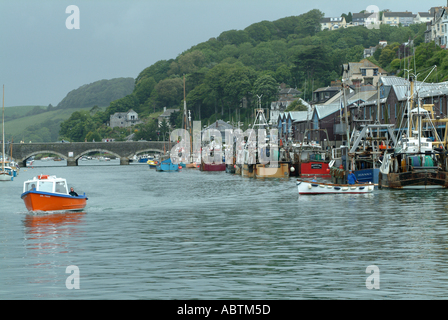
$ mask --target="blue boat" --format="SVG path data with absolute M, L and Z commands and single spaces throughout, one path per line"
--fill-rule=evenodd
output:
M 361 184 L 366 184 L 370 182 L 376 185 L 378 184 L 379 176 L 379 168 L 371 168 L 367 169 L 364 169 L 356 170 L 352 173 L 354 173 L 356 178 L 359 182 Z
M 139 156 L 138 162 L 141 163 L 147 163 L 148 160 L 153 160 L 153 157 L 152 157 L 148 155 L 144 155 L 140 157 Z
M 171 158 L 167 158 L 167 159 L 160 162 L 156 165 L 156 170 L 159 171 L 179 171 L 179 166 L 178 164 L 174 164 L 171 162 Z

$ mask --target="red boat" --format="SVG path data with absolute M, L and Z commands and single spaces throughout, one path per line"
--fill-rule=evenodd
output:
M 220 164 L 214 164 L 216 163 L 208 164 L 201 162 L 200 169 L 202 171 L 225 171 L 226 169 L 226 163 L 224 162 Z
M 310 161 L 308 162 L 301 162 L 300 165 L 300 176 L 317 176 L 325 178 L 326 176 L 327 178 L 331 177 L 330 172 L 329 166 L 329 162 L 327 161 Z
M 25 181 L 21 197 L 24 201 L 26 208 L 30 211 L 48 211 L 71 210 L 81 210 L 85 208 L 88 199 L 85 195 L 79 196 L 73 196 L 69 194 L 67 184 L 65 179 L 47 175 L 39 175 L 31 180 Z
M 326 129 L 307 129 L 304 134 L 304 138 L 299 148 L 298 152 L 299 158 L 297 175 L 302 176 L 318 176 L 324 178 L 329 178 L 331 177 L 329 164 L 331 160 L 330 150 L 325 148 L 329 146 L 323 146 L 316 141 L 317 140 L 329 141 L 328 134 Z M 326 139 L 321 139 L 321 133 L 326 135 Z M 308 133 L 309 136 L 307 144 L 305 141 Z

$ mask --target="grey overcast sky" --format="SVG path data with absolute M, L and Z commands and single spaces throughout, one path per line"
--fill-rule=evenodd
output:
M 296 0 L 102 0 L 13 0 L 0 0 L 0 85 L 5 84 L 5 106 L 30 105 L 57 105 L 69 91 L 98 80 L 125 77 L 136 78 L 143 69 L 160 60 L 175 58 L 185 50 L 229 30 L 241 30 L 252 24 L 263 20 L 274 21 L 281 18 L 303 14 L 313 9 L 319 9 L 328 17 L 350 12 L 355 13 L 365 9 L 370 5 L 375 5 L 381 10 L 423 12 L 434 6 L 448 5 L 445 1 L 432 0 L 424 1 L 409 1 L 405 0 L 385 1 L 362 0 L 351 1 L 317 0 L 312 1 Z M 80 29 L 67 29 L 66 21 L 70 14 L 65 11 L 70 4 L 79 7 Z

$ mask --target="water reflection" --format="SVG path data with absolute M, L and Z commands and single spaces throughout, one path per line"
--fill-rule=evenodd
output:
M 76 225 L 80 223 L 86 212 L 60 212 L 62 213 L 40 214 L 27 214 L 24 220 L 26 245 L 28 249 L 50 250 L 52 252 L 43 252 L 39 254 L 42 254 L 58 253 L 54 250 L 59 247 L 65 247 L 64 239 L 66 240 L 78 232 Z M 60 253 L 65 251 L 59 251 Z

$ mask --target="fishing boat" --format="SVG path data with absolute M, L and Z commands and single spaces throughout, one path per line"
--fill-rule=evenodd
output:
M 297 156 L 298 163 L 294 165 L 294 174 L 302 177 L 315 176 L 326 178 L 330 176 L 329 164 L 331 160 L 331 150 L 321 143 L 320 144 L 321 137 L 320 133 L 324 133 L 326 136 L 323 141 L 330 141 L 328 137 L 328 133 L 326 129 L 306 129 L 301 143 L 295 148 Z
M 147 163 L 149 159 L 150 160 L 154 160 L 152 159 L 154 158 L 146 154 L 144 155 L 143 155 L 138 158 L 138 162 L 141 163 Z
M 344 146 L 332 149 L 332 160 L 329 165 L 332 183 L 346 183 L 348 171 L 352 170 L 357 180 L 361 183 L 370 183 L 378 185 L 379 174 L 380 168 L 384 154 L 390 147 L 397 144 L 397 140 L 393 130 L 394 125 L 390 124 L 377 124 L 360 125 L 360 130 L 352 133 L 351 146 Z
M 158 163 L 158 161 L 154 159 L 151 159 L 147 160 L 147 162 L 148 166 L 149 164 L 149 168 L 156 168 L 156 166 Z
M 297 185 L 299 194 L 306 194 L 310 195 L 317 194 L 360 194 L 369 193 L 373 192 L 374 188 L 374 184 L 356 184 L 352 185 L 346 184 L 336 184 L 308 181 L 297 179 Z
M 23 192 L 21 196 L 25 204 L 26 208 L 30 211 L 45 211 L 76 210 L 81 210 L 85 208 L 88 199 L 85 194 L 77 196 L 72 196 L 69 194 L 66 179 L 58 178 L 53 175 L 40 175 L 30 180 L 25 181 L 23 187 Z
M 161 160 L 156 166 L 156 171 L 174 172 L 179 171 L 179 165 L 177 164 L 172 163 L 172 162 L 170 157 L 169 157 L 165 159 L 161 158 Z
M 13 170 L 6 170 L 5 166 L 5 162 L 3 159 L 5 159 L 5 142 L 4 123 L 4 84 L 3 87 L 3 94 L 2 119 L 2 167 L 0 173 L 0 181 L 12 181 L 13 179 Z
M 225 161 L 223 161 L 222 157 L 217 155 L 221 154 L 222 147 L 213 140 L 208 146 L 204 146 L 202 150 L 202 155 L 200 167 L 200 171 L 226 171 L 226 165 Z M 204 159 L 211 159 L 210 162 L 205 162 Z
M 197 166 L 196 162 L 191 162 L 193 163 L 189 163 L 185 164 L 185 168 L 195 169 L 198 168 L 198 164 Z
M 379 188 L 398 189 L 429 189 L 448 188 L 448 157 L 447 152 L 430 118 L 429 108 L 433 109 L 433 105 L 425 105 L 421 106 L 420 100 L 417 96 L 418 106 L 413 108 L 415 98 L 418 94 L 414 92 L 412 79 L 410 81 L 411 95 L 408 99 L 407 126 L 407 133 L 401 135 L 401 139 L 395 148 L 388 150 L 384 157 L 383 162 L 380 168 L 379 179 Z M 423 130 L 423 123 L 425 123 L 426 130 Z
M 266 178 L 282 178 L 289 177 L 289 172 L 290 163 L 287 152 L 282 147 L 280 150 L 277 144 L 277 138 L 270 139 L 270 132 L 266 132 L 265 142 L 260 136 L 256 138 L 257 142 L 253 146 L 255 139 L 248 138 L 248 142 L 244 146 L 242 154 L 242 158 L 241 174 L 243 177 Z M 258 109 L 256 118 L 252 127 L 254 130 L 259 129 L 269 130 L 269 126 L 264 115 L 264 109 Z M 268 163 L 263 163 L 262 158 L 269 159 Z M 274 144 L 268 142 L 274 140 Z M 255 150 L 250 153 L 249 149 Z M 261 144 L 265 144 L 264 148 Z M 274 164 L 270 162 L 274 160 Z M 252 135 L 254 131 L 249 134 Z M 239 158 L 237 154 L 237 159 Z

